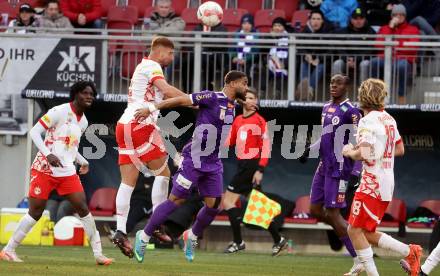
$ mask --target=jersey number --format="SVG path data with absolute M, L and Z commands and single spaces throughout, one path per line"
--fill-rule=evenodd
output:
M 354 202 L 353 200 L 352 209 L 352 214 L 356 216 L 359 215 L 360 211 L 360 209 L 362 205 L 361 201 L 359 201 L 355 200 Z
M 393 125 L 385 125 L 385 129 L 387 138 L 385 150 L 383 158 L 392 158 L 393 154 L 394 145 L 395 137 L 395 129 Z

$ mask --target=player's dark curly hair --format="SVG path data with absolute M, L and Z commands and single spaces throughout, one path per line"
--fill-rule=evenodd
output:
M 70 91 L 70 99 L 72 102 L 75 98 L 77 93 L 83 91 L 88 85 L 93 91 L 94 96 L 96 99 L 97 93 L 96 87 L 94 83 L 90 81 L 78 81 L 71 86 Z
M 242 78 L 247 77 L 245 73 L 240 71 L 232 70 L 233 71 L 229 71 L 225 76 L 224 80 L 225 84 L 229 84 L 230 82 L 235 81 Z

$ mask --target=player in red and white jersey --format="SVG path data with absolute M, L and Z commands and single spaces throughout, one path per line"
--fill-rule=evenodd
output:
M 104 265 L 110 265 L 113 260 L 106 257 L 102 254 L 100 235 L 96 228 L 94 219 L 88 208 L 84 191 L 79 177 L 76 173 L 75 163 L 80 164 L 79 174 L 86 174 L 90 168 L 87 161 L 78 151 L 79 141 L 88 124 L 84 111 L 91 106 L 96 95 L 96 88 L 92 82 L 80 81 L 73 85 L 70 92 L 71 102 L 53 107 L 44 115 L 30 131 L 31 138 L 39 150 L 31 168 L 31 176 L 29 192 L 29 211 L 20 221 L 18 227 L 7 244 L 0 253 L 0 259 L 17 262 L 22 262 L 15 253 L 16 248 L 40 218 L 45 208 L 49 195 L 55 188 L 60 196 L 64 196 L 69 200 L 79 217 L 89 238 L 97 264 Z M 41 136 L 45 132 L 44 142 Z
M 167 163 L 168 157 L 156 123 L 159 112 L 154 110 L 154 104 L 158 104 L 165 98 L 170 98 L 185 95 L 184 93 L 166 82 L 162 68 L 167 66 L 174 60 L 174 46 L 172 41 L 164 37 L 157 37 L 152 41 L 150 54 L 138 64 L 132 77 L 128 93 L 128 104 L 116 127 L 116 138 L 118 146 L 121 180 L 116 199 L 117 230 L 112 240 L 121 250 L 123 254 L 131 258 L 133 254 L 132 246 L 127 238 L 126 227 L 130 204 L 130 199 L 138 178 L 140 169 L 145 165 L 155 176 L 152 191 L 153 210 L 159 204 L 167 199 L 170 173 Z M 134 115 L 137 109 L 150 108 L 152 114 L 144 120 L 139 122 L 135 119 Z M 169 237 L 159 232 L 154 233 L 160 239 L 170 241 Z
M 377 79 L 368 79 L 362 83 L 359 89 L 359 97 L 360 107 L 364 112 L 364 116 L 359 122 L 356 147 L 350 144 L 345 146 L 343 150 L 343 156 L 363 161 L 363 171 L 360 185 L 355 194 L 350 212 L 348 232 L 359 259 L 364 266 L 368 275 L 379 275 L 373 259 L 373 252 L 370 244 L 376 245 L 382 248 L 394 251 L 404 257 L 401 261 L 402 266 L 411 276 L 417 276 L 419 271 L 422 248 L 418 245 L 407 245 L 382 232 L 376 231 L 376 227 L 379 225 L 392 198 L 394 189 L 394 157 L 404 155 L 404 146 L 399 133 L 396 122 L 393 117 L 384 110 L 387 91 L 385 83 Z

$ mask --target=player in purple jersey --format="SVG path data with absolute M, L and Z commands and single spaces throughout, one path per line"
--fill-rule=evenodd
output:
M 351 127 L 350 134 L 355 134 L 358 123 L 361 116 L 359 110 L 353 106 L 347 97 L 347 85 L 349 81 L 348 77 L 338 74 L 331 77 L 330 86 L 331 101 L 324 105 L 321 116 L 321 121 L 323 128 L 320 140 L 314 145 L 319 146 L 320 161 L 314 176 L 311 189 L 311 205 L 310 210 L 312 215 L 321 221 L 331 225 L 335 232 L 350 254 L 354 259 L 354 265 L 350 271 L 344 275 L 358 275 L 363 271 L 363 267 L 359 262 L 352 244 L 347 233 L 347 223 L 340 213 L 340 209 L 346 207 L 345 195 L 348 182 L 357 182 L 361 169 L 361 163 L 345 158 L 340 154 L 343 145 L 348 143 L 349 134 L 348 131 Z
M 137 232 L 135 244 L 135 256 L 139 263 L 143 261 L 146 246 L 154 232 L 166 220 L 168 216 L 188 198 L 192 189 L 198 189 L 199 194 L 204 197 L 205 206 L 198 213 L 192 228 L 183 232 L 185 255 L 188 261 L 192 261 L 194 257 L 194 249 L 197 243 L 197 238 L 201 236 L 205 228 L 210 225 L 218 213 L 223 189 L 223 166 L 219 156 L 219 150 L 229 132 L 229 127 L 224 127 L 232 124 L 235 113 L 235 100 L 240 99 L 244 100 L 248 81 L 246 76 L 243 72 L 231 71 L 225 75 L 225 86 L 222 91 L 218 92 L 205 91 L 171 99 L 166 100 L 154 106 L 150 109 L 142 109 L 137 111 L 136 118 L 144 118 L 157 110 L 181 106 L 198 106 L 199 110 L 193 135 L 191 142 L 185 146 L 182 152 L 183 161 L 181 166 L 173 178 L 173 188 L 168 199 L 157 207 L 144 229 Z

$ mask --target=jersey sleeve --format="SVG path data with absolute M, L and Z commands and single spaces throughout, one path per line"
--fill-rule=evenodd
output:
M 378 124 L 373 121 L 369 120 L 364 119 L 360 120 L 358 128 L 357 137 L 358 146 L 362 146 L 366 147 L 367 146 L 371 148 L 369 158 L 368 156 L 367 160 L 375 160 L 380 158 L 383 154 L 385 147 L 384 142 L 378 137 L 379 131 L 375 129 L 376 125 Z
M 348 115 L 347 122 L 348 123 L 353 125 L 354 129 L 354 130 L 356 133 L 361 117 L 360 111 L 356 108 L 352 108 L 347 114 Z
M 403 142 L 402 138 L 400 134 L 400 132 L 399 132 L 397 127 L 395 127 L 395 138 L 394 140 L 396 141 L 394 141 L 396 145 Z
M 146 72 L 150 84 L 154 84 L 155 81 L 159 79 L 165 79 L 162 68 L 161 68 L 159 64 L 152 64 L 148 69 Z
M 261 155 L 259 163 L 260 170 L 261 170 L 267 166 L 269 161 L 271 146 L 271 142 L 268 132 L 269 134 L 267 127 L 267 123 L 263 118 L 261 121 L 261 125 L 262 137 L 261 135 L 262 142 Z
M 50 109 L 47 113 L 40 118 L 38 122 L 46 129 L 48 129 L 54 127 L 58 122 L 62 116 L 62 109 L 58 107 L 53 107 L 55 108 Z
M 208 107 L 214 103 L 215 101 L 215 93 L 213 92 L 205 91 L 207 92 L 202 92 L 190 94 L 190 98 L 194 106 L 204 107 Z

